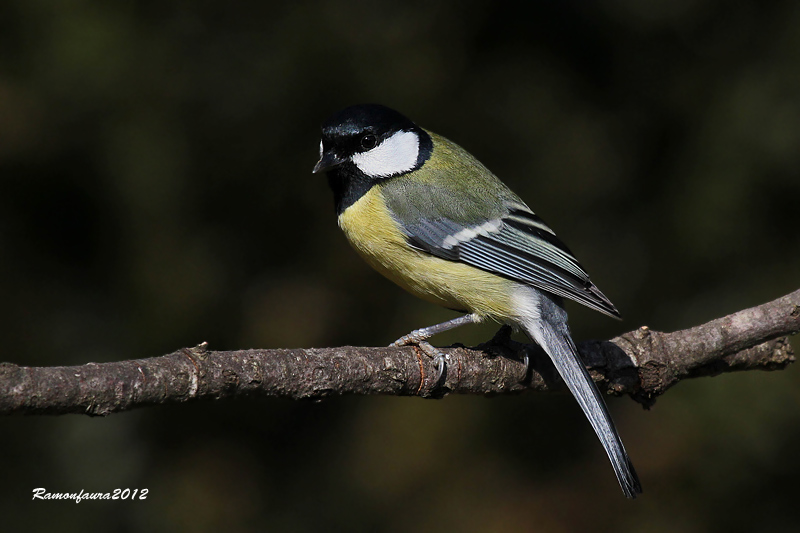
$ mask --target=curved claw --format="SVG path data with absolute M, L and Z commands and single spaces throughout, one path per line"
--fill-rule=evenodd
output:
M 391 347 L 397 347 L 411 345 L 416 345 L 425 354 L 434 359 L 437 368 L 437 372 L 433 387 L 437 388 L 441 385 L 446 372 L 448 356 L 443 353 L 428 342 L 414 333 L 418 332 L 412 332 L 404 336 L 390 344 Z
M 437 388 L 442 384 L 442 380 L 445 375 L 447 364 L 447 356 L 426 341 L 418 341 L 418 345 L 422 351 L 434 359 L 437 367 L 437 374 L 432 387 Z
M 521 382 L 525 381 L 528 377 L 529 374 L 531 370 L 530 358 L 528 354 L 527 350 L 524 350 L 523 362 L 525 369 L 523 377 L 520 381 Z

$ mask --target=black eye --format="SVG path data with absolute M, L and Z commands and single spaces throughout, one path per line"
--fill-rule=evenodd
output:
M 377 143 L 377 140 L 375 136 L 371 134 L 366 134 L 361 139 L 361 147 L 365 150 L 369 150 L 375 147 Z

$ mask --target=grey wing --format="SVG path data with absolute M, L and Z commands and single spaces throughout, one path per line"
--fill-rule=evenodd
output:
M 409 243 L 413 246 L 443 259 L 463 262 L 472 266 L 527 284 L 556 295 L 574 300 L 588 307 L 618 319 L 620 314 L 612 303 L 590 280 L 588 275 L 571 252 L 543 221 L 523 204 L 508 204 L 506 214 L 492 220 L 469 226 L 447 218 L 428 219 L 424 218 L 415 220 L 413 224 L 404 226 Z

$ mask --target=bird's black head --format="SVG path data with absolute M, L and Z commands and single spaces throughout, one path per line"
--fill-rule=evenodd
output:
M 378 104 L 362 104 L 349 107 L 331 116 L 322 126 L 322 137 L 320 147 L 320 159 L 313 172 L 331 169 L 341 165 L 350 163 L 367 176 L 373 178 L 386 178 L 402 174 L 418 168 L 430 156 L 431 142 L 429 136 L 420 128 L 405 116 L 394 110 Z
M 376 183 L 385 179 L 402 175 L 417 169 L 429 159 L 432 151 L 432 141 L 429 135 L 410 120 L 395 110 L 376 104 L 362 104 L 349 107 L 331 116 L 322 126 L 322 138 L 320 144 L 320 159 L 312 172 L 327 171 L 330 185 L 334 192 L 338 212 L 340 213 L 364 194 Z

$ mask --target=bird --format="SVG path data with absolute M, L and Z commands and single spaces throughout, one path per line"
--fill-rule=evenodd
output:
M 379 273 L 421 299 L 464 314 L 456 319 L 413 331 L 397 340 L 393 345 L 416 344 L 438 359 L 440 377 L 446 365 L 445 357 L 426 341 L 433 335 L 457 327 L 490 319 L 523 331 L 544 350 L 585 414 L 607 454 L 625 496 L 632 499 L 642 492 L 641 484 L 603 400 L 583 363 L 570 333 L 564 299 L 570 299 L 614 318 L 621 318 L 619 311 L 591 280 L 572 252 L 534 211 L 471 154 L 457 144 L 418 125 L 399 112 L 379 104 L 355 104 L 332 115 L 322 124 L 319 157 L 312 173 L 325 172 L 333 194 L 338 223 L 353 248 Z

